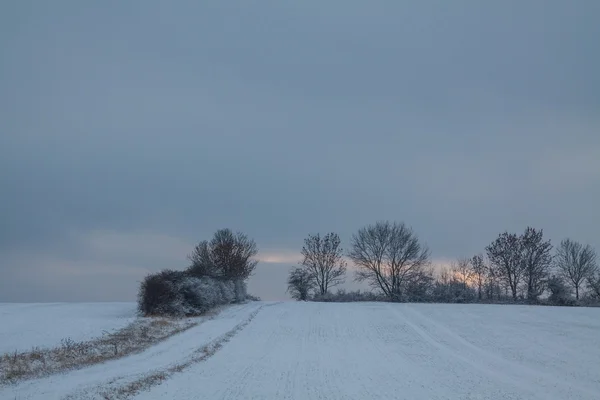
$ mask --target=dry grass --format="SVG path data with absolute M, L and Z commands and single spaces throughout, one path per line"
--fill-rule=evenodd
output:
M 10 384 L 18 381 L 45 376 L 91 365 L 122 357 L 139 352 L 157 343 L 198 324 L 198 320 L 191 319 L 143 318 L 116 332 L 104 332 L 103 336 L 95 340 L 80 342 L 76 342 L 68 338 L 62 340 L 60 346 L 55 348 L 43 349 L 35 347 L 29 351 L 8 353 L 0 355 L 0 385 Z

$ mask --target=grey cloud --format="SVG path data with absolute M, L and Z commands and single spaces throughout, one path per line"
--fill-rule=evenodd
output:
M 482 3 L 468 0 L 412 2 L 309 1 L 295 4 L 278 2 L 179 2 L 166 7 L 158 1 L 87 4 L 73 1 L 49 4 L 8 3 L 0 5 L 0 160 L 0 273 L 9 288 L 22 264 L 58 265 L 62 260 L 73 268 L 158 268 L 185 264 L 184 249 L 222 227 L 242 230 L 256 239 L 260 247 L 281 255 L 297 250 L 308 232 L 338 231 L 346 243 L 356 228 L 379 219 L 399 219 L 412 225 L 438 258 L 451 258 L 479 251 L 501 230 L 522 230 L 528 223 L 545 229 L 555 242 L 567 235 L 600 248 L 595 199 L 600 198 L 600 114 L 600 57 L 596 51 L 600 8 L 595 0 Z M 89 246 L 96 232 L 107 232 L 138 250 L 123 253 Z M 24 298 L 35 292 L 39 299 L 56 298 L 42 283 L 19 280 Z M 177 251 L 165 258 L 148 256 L 147 248 L 133 243 L 145 237 L 157 248 L 173 246 Z M 283 281 L 261 271 L 261 287 L 273 287 L 277 297 Z M 73 274 L 72 282 L 90 286 L 90 279 Z M 118 297 L 135 284 L 129 283 L 114 292 Z M 16 299 L 12 292 L 1 291 L 1 299 Z M 261 264 L 262 271 L 273 271 L 275 264 Z M 83 289 L 71 298 L 87 299 Z

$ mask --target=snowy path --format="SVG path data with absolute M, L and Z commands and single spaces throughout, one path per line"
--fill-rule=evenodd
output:
M 152 369 L 163 369 L 184 360 L 202 346 L 231 332 L 230 340 L 212 356 L 187 368 L 160 384 L 138 394 L 136 399 L 205 399 L 210 400 L 233 399 L 354 399 L 461 400 L 465 399 L 596 400 L 600 399 L 600 309 L 509 306 L 358 303 L 287 303 L 278 304 L 256 303 L 232 307 L 218 316 L 141 354 L 63 375 L 25 383 L 15 387 L 0 389 L 0 399 L 24 399 L 99 398 L 101 388 L 118 386 L 139 378 Z
M 13 400 L 45 400 L 69 398 L 103 398 L 99 395 L 104 389 L 121 384 L 126 384 L 142 377 L 151 371 L 165 369 L 184 361 L 196 350 L 230 331 L 264 306 L 260 303 L 248 303 L 248 304 L 232 306 L 222 311 L 216 318 L 203 321 L 199 325 L 172 337 L 138 354 L 60 375 L 55 375 L 45 378 L 27 381 L 14 385 L 4 387 L 0 386 L 0 400 L 8 399 Z

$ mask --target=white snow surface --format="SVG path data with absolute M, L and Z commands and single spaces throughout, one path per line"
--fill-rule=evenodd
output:
M 60 344 L 62 339 L 70 338 L 77 342 L 91 339 L 102 336 L 103 331 L 113 331 L 124 327 L 136 319 L 136 303 L 130 302 L 105 303 L 0 303 L 0 354 L 8 352 L 31 350 L 32 346 L 45 347 L 54 347 Z
M 229 332 L 235 332 L 229 341 L 211 357 L 195 364 L 160 384 L 138 394 L 136 399 L 215 399 L 401 399 L 414 400 L 455 399 L 600 400 L 600 309 L 522 306 L 359 303 L 271 303 L 257 302 L 227 308 L 216 317 L 151 348 L 137 355 L 61 375 L 0 388 L 0 399 L 23 399 L 100 398 L 100 389 L 133 381 L 151 370 L 161 370 L 185 360 L 195 350 Z M 251 321 L 240 330 L 235 330 L 245 321 Z

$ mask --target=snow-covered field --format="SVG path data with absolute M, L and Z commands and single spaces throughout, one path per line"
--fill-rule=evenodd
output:
M 121 386 L 147 376 L 149 370 L 160 371 L 181 363 L 206 344 L 224 337 L 229 338 L 216 353 L 171 376 L 160 384 L 137 394 L 137 399 L 396 399 L 493 399 L 600 400 L 600 309 L 485 305 L 454 305 L 355 303 L 263 303 L 259 302 L 229 307 L 217 316 L 140 354 L 58 376 L 21 383 L 16 386 L 0 387 L 0 399 L 22 399 L 101 398 L 102 391 Z
M 75 341 L 82 341 L 102 336 L 103 331 L 111 331 L 124 327 L 135 319 L 136 309 L 136 304 L 131 302 L 125 303 L 118 303 L 0 303 L 0 354 L 8 352 L 31 350 L 32 346 L 47 347 L 53 347 L 59 345 L 62 339 L 69 338 Z

